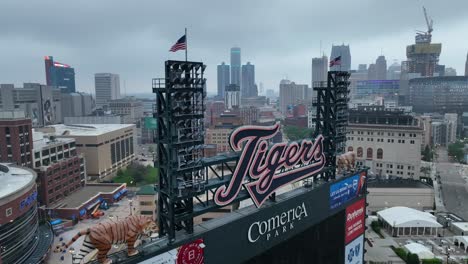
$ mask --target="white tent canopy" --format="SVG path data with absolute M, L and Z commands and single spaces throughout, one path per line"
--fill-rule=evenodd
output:
M 460 247 L 464 249 L 466 252 L 468 249 L 468 236 L 455 236 L 454 239 L 455 244 L 456 244 Z
M 419 259 L 431 259 L 435 258 L 435 255 L 426 247 L 418 243 L 410 243 L 408 244 L 407 244 L 403 247 L 410 253 L 418 255 Z
M 443 226 L 437 222 L 436 217 L 428 213 L 416 210 L 411 208 L 405 207 L 393 207 L 377 212 L 379 219 L 383 220 L 387 223 L 392 227 L 396 228 L 403 227 L 410 227 L 415 228 L 419 227 L 434 228 L 440 228 Z

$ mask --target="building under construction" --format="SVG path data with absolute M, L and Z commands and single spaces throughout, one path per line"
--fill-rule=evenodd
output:
M 402 65 L 402 69 L 404 73 L 418 77 L 432 76 L 443 75 L 444 67 L 438 67 L 439 57 L 441 52 L 442 44 L 438 43 L 431 43 L 433 27 L 433 21 L 428 16 L 425 8 L 423 7 L 425 17 L 428 29 L 427 32 L 422 31 L 418 31 L 415 37 L 415 44 L 409 45 L 406 50 L 407 57 L 407 61 L 404 61 Z

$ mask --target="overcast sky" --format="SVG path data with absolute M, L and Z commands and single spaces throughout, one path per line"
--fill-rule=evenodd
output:
M 65 1 L 37 0 L 0 0 L 0 83 L 13 83 L 20 87 L 24 81 L 45 83 L 43 56 L 52 55 L 56 61 L 72 65 L 75 69 L 77 91 L 94 92 L 94 72 L 110 72 L 120 74 L 122 94 L 126 81 L 126 92 L 151 92 L 151 78 L 163 76 L 163 62 L 168 59 L 184 59 L 184 52 L 169 53 L 168 49 L 183 33 L 184 27 L 188 27 L 189 60 L 200 60 L 207 64 L 208 91 L 216 91 L 216 65 L 223 61 L 229 62 L 229 49 L 233 46 L 242 47 L 242 63 L 249 61 L 256 66 L 256 82 L 264 84 L 265 89 L 278 89 L 279 81 L 286 77 L 295 82 L 311 84 L 311 58 L 320 56 L 320 40 L 324 53 L 329 56 L 332 44 L 350 44 L 353 68 L 362 63 L 371 64 L 382 53 L 386 56 L 388 65 L 405 59 L 405 46 L 414 43 L 415 29 L 426 30 L 422 9 L 424 4 L 434 21 L 433 42 L 443 43 L 440 63 L 456 69 L 458 74 L 463 74 L 468 46 L 468 0 L 284 0 L 181 0 L 177 1 L 149 0 L 145 1 L 91 0 Z

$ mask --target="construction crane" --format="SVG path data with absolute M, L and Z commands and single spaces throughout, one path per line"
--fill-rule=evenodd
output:
M 433 32 L 433 20 L 428 15 L 425 7 L 423 5 L 423 10 L 427 27 L 428 28 L 427 31 L 423 31 L 417 30 L 416 41 L 416 43 L 431 43 L 431 39 L 432 37 L 431 33 Z

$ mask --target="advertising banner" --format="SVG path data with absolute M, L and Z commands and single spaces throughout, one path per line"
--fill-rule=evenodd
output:
M 197 240 L 179 247 L 175 249 L 169 251 L 147 260 L 140 262 L 140 264 L 204 264 L 204 252 L 203 247 L 204 249 L 203 239 L 197 239 Z
M 343 180 L 330 186 L 330 209 L 334 209 L 339 207 L 343 205 L 348 201 L 358 196 L 360 193 L 365 182 L 365 172 L 354 175 Z
M 365 227 L 365 201 L 366 200 L 362 199 L 357 202 L 351 205 L 346 208 L 346 217 L 345 244 L 347 244 L 360 235 L 364 233 Z
M 363 260 L 364 242 L 364 235 L 360 236 L 345 247 L 345 258 L 344 263 L 349 264 L 363 264 Z

